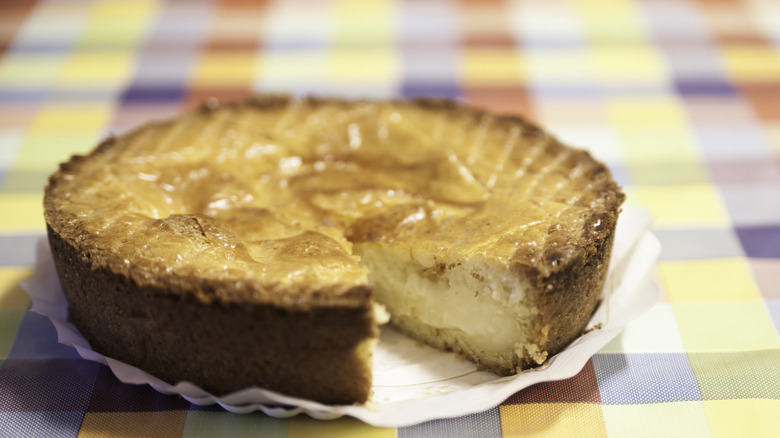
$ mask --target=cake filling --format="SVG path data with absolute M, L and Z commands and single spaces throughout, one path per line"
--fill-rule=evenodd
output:
M 521 357 L 534 347 L 524 348 L 534 332 L 533 321 L 538 312 L 525 288 L 512 273 L 491 265 L 487 260 L 468 260 L 446 265 L 441 272 L 434 272 L 413 259 L 410 251 L 398 246 L 387 246 L 372 244 L 356 244 L 354 250 L 369 271 L 369 278 L 374 285 L 376 299 L 385 306 L 390 314 L 393 325 L 417 338 L 478 358 L 481 367 L 512 370 L 516 355 Z M 532 351 L 538 355 L 543 352 Z

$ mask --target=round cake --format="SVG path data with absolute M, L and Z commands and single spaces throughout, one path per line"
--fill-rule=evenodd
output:
M 190 381 L 218 396 L 255 386 L 326 403 L 363 403 L 371 397 L 371 357 L 386 310 L 394 327 L 425 344 L 457 353 L 475 362 L 478 368 L 506 375 L 539 365 L 580 335 L 599 301 L 606 274 L 618 213 L 624 197 L 607 168 L 584 151 L 564 146 L 546 132 L 518 117 L 500 116 L 444 100 L 368 101 L 263 96 L 225 105 L 210 103 L 175 120 L 149 124 L 122 136 L 109 138 L 87 156 L 74 156 L 49 178 L 44 203 L 49 240 L 71 319 L 96 351 L 147 371 L 171 383 Z

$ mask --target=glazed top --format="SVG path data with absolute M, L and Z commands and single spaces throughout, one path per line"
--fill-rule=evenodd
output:
M 445 101 L 354 101 L 267 96 L 229 105 L 211 104 L 175 120 L 148 124 L 130 133 L 108 139 L 86 157 L 74 156 L 51 177 L 44 197 L 47 225 L 95 267 L 106 267 L 141 284 L 161 284 L 196 293 L 201 299 L 231 302 L 252 299 L 295 306 L 307 300 L 356 302 L 366 299 L 366 271 L 351 252 L 353 242 L 400 245 L 432 272 L 448 263 L 478 256 L 546 276 L 598 247 L 613 227 L 623 196 L 607 169 L 584 151 L 563 146 L 548 134 L 519 118 L 498 116 Z M 186 287 L 192 279 L 216 280 L 232 287 L 202 289 Z

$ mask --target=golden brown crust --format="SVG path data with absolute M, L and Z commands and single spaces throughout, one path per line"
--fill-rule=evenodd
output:
M 49 227 L 48 236 L 58 274 L 69 305 L 69 316 L 96 351 L 138 367 L 168 382 L 189 381 L 218 396 L 255 386 L 333 404 L 346 404 L 368 400 L 371 383 L 371 371 L 367 363 L 355 355 L 355 349 L 362 341 L 378 336 L 371 308 L 359 307 L 320 308 L 304 310 L 289 310 L 272 305 L 255 303 L 235 304 L 214 303 L 210 305 L 190 294 L 172 294 L 169 288 L 149 284 L 139 285 L 132 278 L 103 266 L 93 265 Z M 220 288 L 220 284 L 200 284 L 201 288 Z M 368 294 L 369 290 L 357 290 L 358 294 Z
M 539 331 L 540 349 L 548 352 L 549 357 L 559 352 L 582 333 L 601 298 L 601 293 L 608 268 L 614 234 L 610 234 L 602 243 L 598 251 L 591 252 L 589 256 L 569 265 L 546 279 L 535 278 L 536 287 L 541 291 L 539 304 L 540 314 L 537 326 Z M 519 366 L 525 368 L 533 364 L 529 361 Z
M 97 350 L 145 369 L 167 380 L 189 380 L 219 394 L 255 384 L 331 404 L 366 401 L 371 378 L 365 360 L 354 353 L 360 344 L 377 336 L 371 308 L 374 295 L 365 270 L 351 254 L 352 242 L 407 247 L 430 275 L 440 275 L 452 261 L 480 256 L 506 266 L 539 297 L 536 336 L 540 348 L 553 355 L 580 333 L 595 307 L 604 279 L 622 194 L 606 168 L 584 151 L 567 148 L 536 126 L 518 117 L 495 115 L 446 100 L 372 101 L 261 96 L 225 106 L 212 101 L 178 120 L 150 124 L 120 137 L 107 139 L 87 156 L 74 156 L 50 177 L 44 200 L 50 242 L 73 320 Z M 504 368 L 487 367 L 502 375 L 536 364 L 528 354 Z M 436 345 L 470 355 L 466 348 L 444 340 Z
M 285 307 L 294 310 L 305 310 L 321 306 L 346 307 L 371 307 L 371 293 L 366 284 L 356 287 L 352 284 L 319 284 L 315 283 L 286 285 L 252 283 L 253 279 L 240 276 L 237 280 L 229 277 L 208 279 L 195 275 L 178 275 L 156 270 L 161 266 L 152 266 L 152 271 L 139 269 L 138 265 L 123 264 L 110 257 L 113 247 L 106 250 L 101 247 L 99 236 L 86 234 L 82 228 L 72 225 L 80 221 L 73 212 L 63 209 L 63 200 L 68 198 L 69 184 L 72 175 L 81 172 L 84 165 L 119 145 L 113 137 L 101 143 L 98 148 L 87 156 L 74 156 L 67 162 L 61 164 L 59 170 L 50 177 L 44 199 L 44 207 L 47 225 L 55 230 L 58 236 L 75 247 L 83 259 L 95 269 L 107 269 L 125 275 L 141 287 L 156 287 L 168 294 L 190 294 L 207 304 L 214 302 L 233 303 L 256 302 Z M 172 215 L 159 223 L 173 234 L 181 236 L 191 241 L 201 235 L 206 238 L 223 230 L 216 229 L 220 224 L 209 216 L 196 214 Z

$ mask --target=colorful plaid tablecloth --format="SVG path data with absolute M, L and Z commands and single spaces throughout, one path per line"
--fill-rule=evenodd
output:
M 433 437 L 438 436 L 778 436 L 780 428 L 780 4 L 777 0 L 388 1 L 185 1 L 142 0 L 4 1 L 0 5 L 0 436 L 357 436 Z M 660 302 L 590 360 L 576 378 L 529 387 L 487 412 L 395 429 L 377 429 L 348 418 L 325 422 L 303 416 L 279 420 L 262 414 L 240 415 L 194 406 L 180 398 L 161 395 L 148 387 L 120 384 L 105 366 L 80 359 L 73 349 L 58 344 L 50 321 L 28 310 L 29 300 L 17 283 L 31 275 L 36 242 L 45 232 L 40 198 L 48 175 L 71 154 L 87 152 L 109 133 L 119 133 L 153 119 L 176 116 L 210 96 L 228 100 L 263 91 L 359 97 L 445 96 L 503 112 L 521 113 L 547 127 L 565 142 L 587 148 L 610 166 L 628 194 L 628 203 L 650 210 L 663 250 L 655 274 L 662 291 Z

